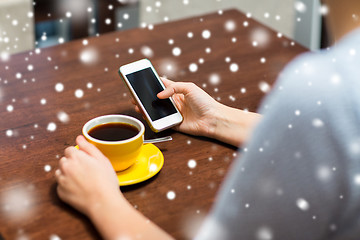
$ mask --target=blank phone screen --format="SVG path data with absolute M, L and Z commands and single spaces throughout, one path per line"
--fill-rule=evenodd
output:
M 164 89 L 159 82 L 151 68 L 150 67 L 127 75 L 126 76 L 137 95 L 145 108 L 147 112 L 150 116 L 151 120 L 154 121 L 175 113 L 177 112 L 171 101 L 168 99 L 159 99 L 156 95 Z

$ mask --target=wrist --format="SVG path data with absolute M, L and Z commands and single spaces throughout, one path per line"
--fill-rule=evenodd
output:
M 111 211 L 111 209 L 115 208 L 120 205 L 124 202 L 126 202 L 126 200 L 123 196 L 121 192 L 120 191 L 111 195 L 98 197 L 98 199 L 91 204 L 90 204 L 88 209 L 87 210 L 86 215 L 95 223 L 103 220 L 103 214 L 105 217 L 107 212 Z
M 237 109 L 221 104 L 221 105 L 218 109 L 214 118 L 216 122 L 214 125 L 213 133 L 213 138 L 218 140 L 232 145 L 237 147 L 239 146 L 248 140 L 254 128 L 260 119 L 262 115 L 256 113 L 250 112 L 245 111 Z

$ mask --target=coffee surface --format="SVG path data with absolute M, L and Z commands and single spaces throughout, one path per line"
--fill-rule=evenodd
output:
M 139 133 L 139 131 L 135 126 L 125 123 L 105 123 L 107 124 L 103 124 L 96 126 L 89 130 L 88 134 L 92 137 L 99 140 L 108 141 L 118 141 L 125 140 L 131 138 L 135 136 Z

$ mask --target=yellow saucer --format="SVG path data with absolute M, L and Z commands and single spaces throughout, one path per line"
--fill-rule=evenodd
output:
M 144 144 L 140 153 L 139 157 L 133 165 L 127 169 L 122 171 L 116 172 L 120 186 L 125 186 L 134 184 L 139 183 L 148 179 L 154 176 L 160 171 L 163 166 L 164 162 L 164 158 L 162 153 L 155 145 L 151 144 Z

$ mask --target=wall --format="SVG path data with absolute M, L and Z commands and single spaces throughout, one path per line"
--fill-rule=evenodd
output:
M 252 13 L 254 19 L 258 20 L 264 24 L 282 33 L 287 36 L 293 38 L 294 34 L 294 21 L 295 17 L 294 4 L 294 0 L 165 0 L 161 1 L 157 0 L 142 0 L 140 3 L 140 21 L 149 24 L 153 24 L 163 22 L 166 16 L 169 20 L 169 21 L 203 14 L 217 11 L 221 9 L 236 8 L 246 13 L 248 12 Z
M 6 58 L 6 54 L 3 53 L 6 52 L 10 54 L 32 49 L 34 46 L 34 21 L 32 9 L 32 1 L 26 0 L 0 0 L 0 47 L 1 59 Z

